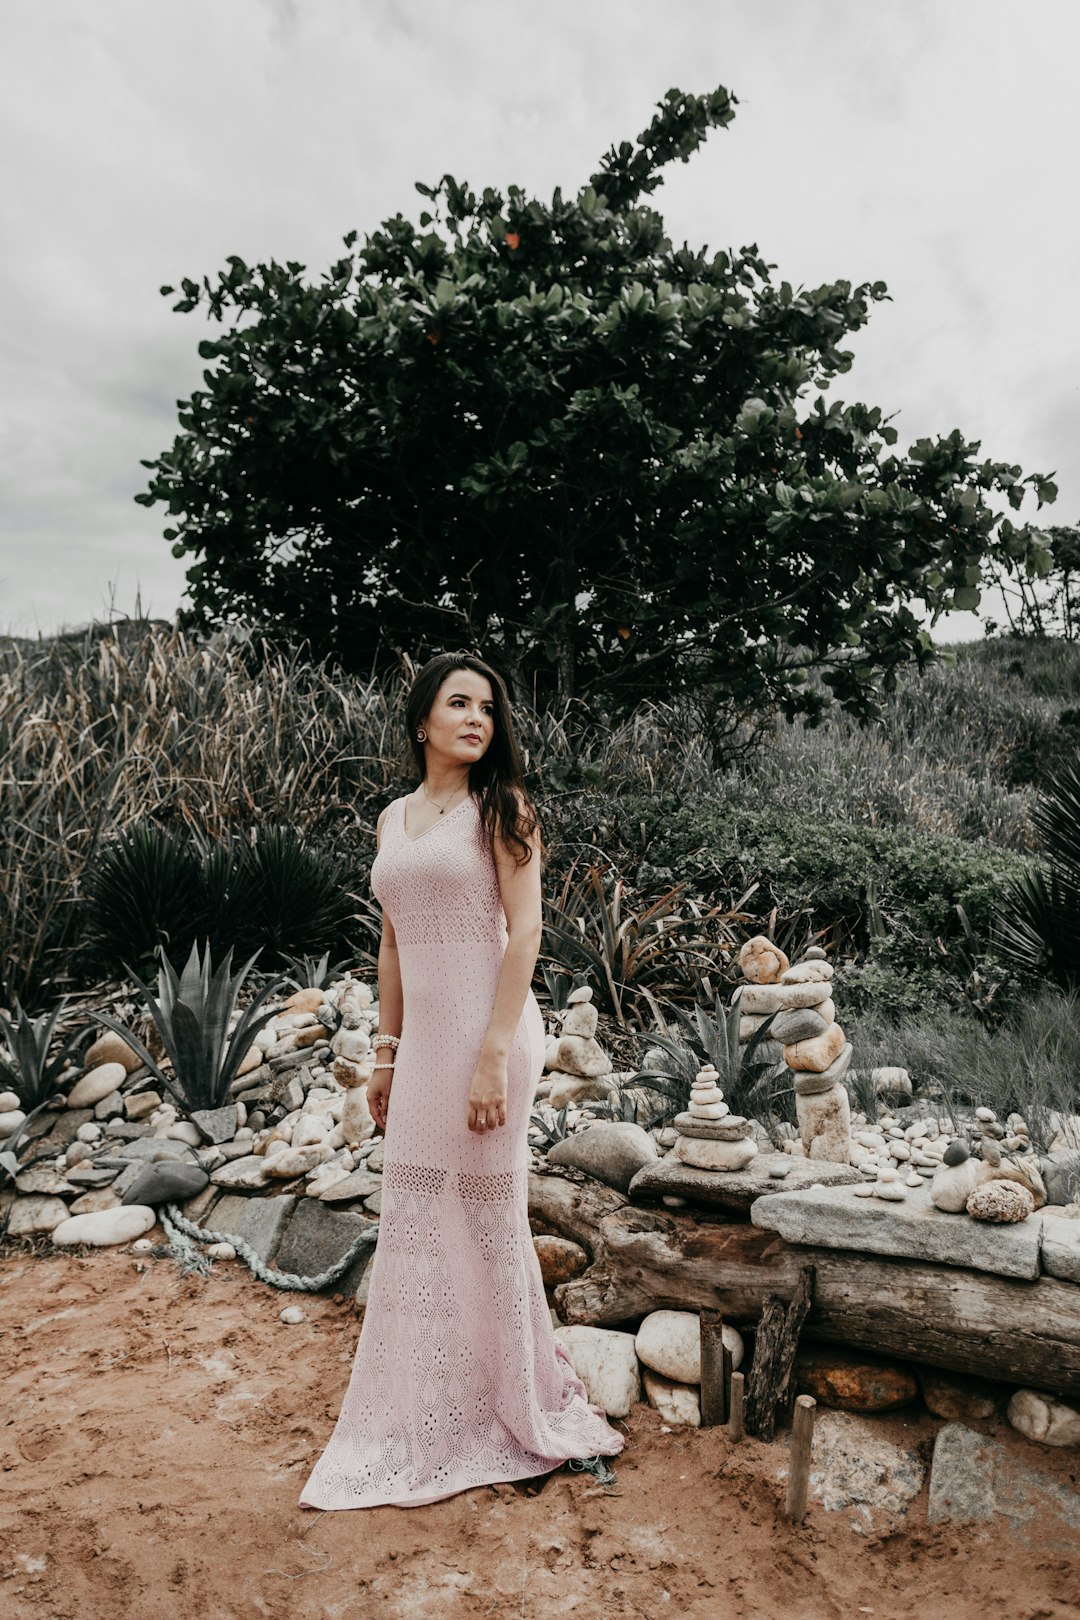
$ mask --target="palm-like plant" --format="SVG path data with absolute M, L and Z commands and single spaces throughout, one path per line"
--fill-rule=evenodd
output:
M 665 1055 L 657 1066 L 641 1070 L 627 1084 L 656 1091 L 664 1098 L 660 1119 L 667 1120 L 688 1108 L 693 1080 L 704 1063 L 712 1064 L 719 1076 L 718 1083 L 733 1114 L 766 1119 L 777 1117 L 775 1104 L 783 1091 L 775 1086 L 778 1070 L 775 1061 L 762 1057 L 760 1051 L 776 1014 L 770 1015 L 744 1046 L 739 1040 L 741 1014 L 737 1003 L 726 1010 L 718 993 L 713 1012 L 696 1005 L 691 1016 L 678 1006 L 670 1009 L 676 1023 L 682 1027 L 683 1037 L 661 1032 L 650 1035 L 651 1044 Z
M 193 1118 L 200 1111 L 222 1107 L 229 1101 L 231 1084 L 258 1031 L 274 1016 L 274 1011 L 259 1013 L 259 1009 L 282 984 L 280 977 L 267 984 L 241 1014 L 229 1034 L 239 992 L 259 952 L 250 958 L 235 976 L 231 977 L 232 947 L 212 973 L 209 941 L 202 956 L 196 941 L 180 975 L 162 950 L 157 995 L 127 967 L 150 1013 L 171 1067 L 171 1074 L 160 1065 L 130 1028 L 104 1012 L 92 1013 L 93 1018 L 119 1033 L 132 1047 L 184 1113 Z
M 544 899 L 544 949 L 551 959 L 584 967 L 597 983 L 600 1003 L 626 1029 L 632 1020 L 642 1029 L 649 1014 L 659 1023 L 663 1022 L 657 997 L 687 996 L 698 968 L 716 965 L 701 947 L 707 944 L 702 928 L 720 912 L 718 907 L 705 912 L 685 895 L 685 884 L 679 883 L 637 912 L 624 905 L 625 885 L 604 863 L 593 863 L 578 880 L 571 868 L 558 899 Z
M 32 1020 L 22 1008 L 17 997 L 14 1001 L 15 1018 L 0 1010 L 0 1031 L 9 1053 L 0 1052 L 0 1083 L 16 1092 L 26 1117 L 22 1125 L 3 1142 L 3 1150 L 0 1154 L 0 1167 L 14 1178 L 18 1168 L 17 1149 L 31 1122 L 50 1102 L 58 1090 L 58 1079 L 70 1055 L 90 1031 L 85 1025 L 68 1036 L 52 1059 L 48 1056 L 56 1025 L 64 1009 L 66 998 L 62 999 L 50 1013 Z
M 330 952 L 325 952 L 319 960 L 310 955 L 286 956 L 285 961 L 290 971 L 286 980 L 297 989 L 311 988 L 326 989 L 342 976 L 349 964 L 349 959 L 344 959 L 330 967 Z
M 1080 752 L 1047 774 L 1031 818 L 1041 836 L 1047 859 L 1047 868 L 1025 873 L 1006 886 L 997 928 L 997 941 L 1006 956 L 1025 972 L 1044 973 L 1066 989 L 1080 988 Z

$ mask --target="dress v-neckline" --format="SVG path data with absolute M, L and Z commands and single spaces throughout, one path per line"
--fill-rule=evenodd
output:
M 468 803 L 472 801 L 471 791 L 453 810 L 446 812 L 421 833 L 413 837 L 408 834 L 406 828 L 406 795 L 400 800 L 402 808 L 401 823 L 402 836 L 408 844 L 413 844 L 421 840 L 438 827 L 445 824 L 453 816 Z

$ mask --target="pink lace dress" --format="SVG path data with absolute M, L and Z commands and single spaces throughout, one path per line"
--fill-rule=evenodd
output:
M 385 1133 L 381 1218 L 366 1310 L 342 1407 L 331 1437 L 301 1492 L 300 1504 L 326 1510 L 429 1503 L 472 1487 L 546 1473 L 568 1458 L 618 1454 L 625 1439 L 593 1404 L 553 1331 L 527 1217 L 528 1123 L 543 1057 L 545 1026 L 530 989 L 509 1053 L 506 1125 L 480 1133 L 467 1129 L 467 1097 L 494 999 L 507 934 L 492 851 L 472 795 L 421 835 L 406 836 L 404 799 L 391 804 L 371 874 L 371 888 L 393 924 L 399 951 L 404 1013 Z

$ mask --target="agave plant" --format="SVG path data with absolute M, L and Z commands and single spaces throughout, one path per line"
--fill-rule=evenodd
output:
M 330 968 L 330 953 L 326 952 L 318 960 L 310 955 L 286 956 L 285 960 L 290 972 L 285 979 L 297 989 L 310 988 L 326 989 L 343 975 L 344 970 L 349 966 L 349 959 L 343 959 Z
M 547 1120 L 539 1111 L 534 1111 L 531 1115 L 531 1122 L 543 1135 L 545 1139 L 545 1147 L 549 1148 L 557 1142 L 565 1139 L 569 1133 L 568 1120 L 568 1106 L 563 1106 L 551 1121 Z
M 231 977 L 232 947 L 213 973 L 209 941 L 202 956 L 196 941 L 180 975 L 162 950 L 157 995 L 127 967 L 150 1013 L 171 1066 L 171 1074 L 161 1066 L 129 1027 L 101 1011 L 91 1016 L 120 1034 L 131 1046 L 184 1113 L 191 1117 L 200 1111 L 222 1107 L 229 1101 L 231 1084 L 258 1031 L 275 1016 L 273 1010 L 260 1013 L 259 1009 L 283 984 L 280 977 L 269 982 L 240 1015 L 229 1035 L 239 991 L 258 954 L 253 955 L 235 976 Z
M 18 1147 L 31 1121 L 47 1106 L 58 1090 L 58 1079 L 70 1055 L 89 1032 L 85 1025 L 68 1036 L 52 1059 L 47 1057 L 56 1025 L 63 1011 L 66 999 L 62 999 L 50 1013 L 33 1020 L 21 1007 L 17 996 L 14 1000 L 15 1018 L 0 1010 L 0 1030 L 10 1055 L 0 1052 L 0 1083 L 16 1092 L 26 1117 L 22 1125 L 2 1143 L 0 1166 L 14 1178 L 18 1168 L 17 1153 Z
M 685 895 L 685 884 L 677 884 L 637 912 L 626 906 L 624 880 L 613 876 L 609 864 L 598 861 L 576 880 L 572 868 L 557 899 L 544 898 L 545 949 L 548 957 L 585 968 L 598 986 L 598 1000 L 623 1028 L 631 1027 L 631 1017 L 642 1028 L 647 1014 L 662 1023 L 657 997 L 687 995 L 698 968 L 715 966 L 711 956 L 702 951 L 704 925 L 721 913 L 718 906 L 704 912 Z
M 1065 989 L 1080 988 L 1080 753 L 1047 774 L 1040 794 L 1031 818 L 1042 839 L 1048 866 L 1025 873 L 1006 886 L 997 929 L 997 942 L 1008 959 L 1027 973 L 1045 973 Z
M 677 1006 L 670 1011 L 683 1031 L 683 1037 L 662 1032 L 650 1035 L 652 1046 L 664 1055 L 654 1067 L 642 1069 L 627 1083 L 658 1092 L 665 1100 L 660 1118 L 668 1119 L 688 1108 L 692 1083 L 703 1063 L 712 1064 L 719 1076 L 718 1083 L 733 1114 L 773 1117 L 779 1092 L 772 1084 L 777 1074 L 777 1063 L 760 1055 L 760 1047 L 767 1038 L 775 1014 L 769 1016 L 744 1046 L 739 1040 L 741 1014 L 737 1003 L 726 1010 L 718 993 L 713 1012 L 696 1005 L 691 1016 Z

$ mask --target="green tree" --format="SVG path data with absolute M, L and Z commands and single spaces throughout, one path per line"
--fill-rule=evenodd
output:
M 993 569 L 995 583 L 999 585 L 1008 628 L 1013 635 L 1041 637 L 1057 636 L 1070 643 L 1080 639 L 1080 530 L 1079 526 L 1050 526 L 1043 531 L 1042 538 L 1050 559 L 1044 575 L 1032 577 L 998 566 Z M 998 628 L 991 620 L 987 625 L 988 634 Z
M 499 663 L 520 695 L 582 697 L 602 709 L 693 687 L 743 709 L 768 705 L 814 718 L 828 699 L 807 672 L 822 668 L 827 689 L 851 712 L 871 714 L 905 662 L 923 667 L 935 654 L 916 608 L 974 607 L 986 565 L 1039 569 L 1044 551 L 1036 536 L 995 511 L 1033 485 L 1041 503 L 1056 494 L 1048 479 L 977 457 L 959 431 L 891 453 L 897 435 L 878 407 L 825 401 L 820 392 L 852 363 L 843 341 L 863 326 L 886 285 L 836 282 L 809 290 L 774 281 L 755 244 L 736 252 L 673 246 L 648 198 L 673 159 L 688 160 L 712 129 L 731 123 L 736 99 L 722 88 L 701 98 L 671 90 L 638 141 L 611 149 L 577 196 L 540 202 L 516 187 L 477 195 L 448 175 L 429 188 L 417 223 L 397 215 L 309 286 L 298 262 L 250 267 L 233 255 L 215 283 L 183 279 L 179 312 L 202 308 L 228 331 L 199 345 L 206 386 L 181 405 L 180 432 L 137 501 L 168 503 L 174 554 L 193 558 L 187 577 L 195 622 L 247 619 L 367 669 L 449 645 L 471 645 Z

